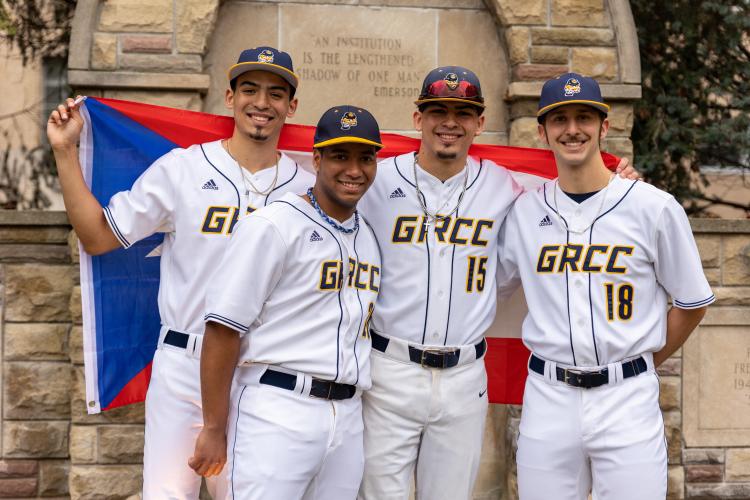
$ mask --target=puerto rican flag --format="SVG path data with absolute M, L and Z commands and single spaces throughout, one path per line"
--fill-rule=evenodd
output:
M 159 282 L 159 257 L 149 254 L 162 243 L 163 234 L 156 234 L 137 243 L 127 250 L 119 249 L 101 256 L 90 256 L 81 249 L 81 275 L 87 412 L 95 413 L 144 400 L 150 377 L 151 362 L 157 345 L 160 323 L 157 302 Z M 114 193 L 130 188 L 139 175 L 154 161 L 172 149 L 230 137 L 234 128 L 233 118 L 119 100 L 88 97 L 81 109 L 86 124 L 81 138 L 80 157 L 85 180 L 102 206 L 106 206 Z M 500 306 L 498 317 L 503 318 L 491 328 L 485 360 L 489 380 L 488 393 L 490 402 L 521 404 L 529 353 L 520 340 L 520 319 L 526 309 L 522 299 L 517 296 Z M 553 155 L 547 150 L 475 144 L 469 152 L 473 156 L 491 160 L 511 170 L 518 181 L 527 188 L 536 186 L 547 179 L 557 177 Z M 286 124 L 281 134 L 279 148 L 310 170 L 314 126 Z M 399 155 L 419 149 L 419 140 L 395 134 L 383 134 L 382 157 Z M 611 169 L 617 162 L 616 157 L 604 154 L 605 161 Z

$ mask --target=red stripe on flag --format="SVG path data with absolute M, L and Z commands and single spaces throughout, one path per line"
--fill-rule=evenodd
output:
M 107 407 L 101 409 L 104 411 L 110 410 L 118 407 L 140 402 L 144 401 L 151 376 L 152 362 L 149 362 L 149 364 L 129 381 Z
M 527 368 L 530 352 L 522 342 L 520 338 L 487 338 L 488 349 L 484 359 L 488 381 L 488 395 L 490 403 L 515 404 L 521 404 L 525 382 L 528 372 Z
M 223 116 L 114 99 L 96 97 L 95 99 L 107 105 L 183 148 L 195 144 L 212 141 L 231 136 L 234 126 L 233 117 Z M 546 178 L 553 178 L 557 176 L 554 158 L 550 150 L 518 147 L 478 144 L 473 144 L 469 152 L 472 156 L 490 160 L 511 170 L 540 176 Z M 285 124 L 279 142 L 279 149 L 284 150 L 307 152 L 311 151 L 313 143 L 314 127 L 305 125 Z M 421 142 L 417 139 L 390 133 L 382 133 L 382 139 L 385 147 L 378 156 L 385 157 L 395 156 L 418 150 Z M 614 169 L 620 159 L 608 153 L 601 153 L 608 168 Z

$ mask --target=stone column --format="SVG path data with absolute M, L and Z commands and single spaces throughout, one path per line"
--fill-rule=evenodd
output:
M 681 406 L 675 409 L 675 420 L 680 416 L 681 440 L 670 444 L 670 498 L 709 498 L 740 499 L 750 498 L 750 376 L 750 233 L 750 220 L 726 220 L 707 219 L 692 221 L 705 271 L 718 300 L 710 307 L 700 327 L 683 346 L 678 380 L 682 388 Z
M 629 138 L 632 127 L 632 100 L 640 98 L 639 76 L 634 82 L 630 70 L 634 65 L 639 69 L 637 46 L 635 52 L 624 49 L 620 33 L 628 29 L 635 31 L 628 6 L 617 0 L 495 0 L 495 5 L 504 30 L 511 67 L 511 82 L 506 96 L 510 106 L 510 144 L 517 146 L 540 147 L 535 116 L 538 100 L 543 82 L 560 74 L 571 71 L 595 78 L 601 83 L 605 100 L 613 106 L 610 115 L 611 129 L 603 148 L 616 155 L 632 158 L 632 144 Z
M 0 289 L 2 300 L 2 374 L 0 378 L 2 389 L 2 402 L 0 468 L 0 496 L 11 497 L 64 496 L 69 492 L 67 485 L 71 373 L 68 361 L 68 339 L 70 327 L 69 293 L 78 274 L 71 266 L 66 244 L 68 229 L 64 213 L 4 212 L 0 229 Z

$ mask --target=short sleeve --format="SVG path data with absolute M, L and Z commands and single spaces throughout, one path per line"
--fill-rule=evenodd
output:
M 174 215 L 177 205 L 175 193 L 175 177 L 177 168 L 175 157 L 172 153 L 168 153 L 152 164 L 135 182 L 130 190 L 119 192 L 110 199 L 108 206 L 104 208 L 105 217 L 115 235 L 123 247 L 128 248 L 138 241 L 157 232 L 170 232 L 174 230 Z
M 227 248 L 207 292 L 205 320 L 220 323 L 243 334 L 248 330 L 258 317 L 264 304 L 278 283 L 282 274 L 287 252 L 285 244 L 275 225 L 264 217 L 252 214 L 239 222 L 234 228 Z
M 657 280 L 672 298 L 673 306 L 685 309 L 690 309 L 702 307 L 711 303 L 716 299 L 704 274 L 699 254 L 686 213 L 674 198 L 670 197 L 660 215 L 656 229 L 656 245 L 655 268 Z

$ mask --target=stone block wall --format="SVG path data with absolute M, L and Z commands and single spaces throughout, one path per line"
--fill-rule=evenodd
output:
M 692 221 L 705 273 L 717 298 L 698 329 L 685 346 L 660 369 L 662 384 L 662 403 L 669 442 L 670 499 L 711 498 L 731 499 L 750 498 L 750 437 L 745 422 L 747 413 L 736 417 L 727 406 L 713 409 L 721 423 L 707 426 L 700 421 L 705 414 L 698 408 L 710 404 L 709 399 L 719 393 L 723 401 L 737 405 L 742 413 L 750 410 L 750 398 L 747 386 L 738 391 L 732 380 L 720 377 L 704 389 L 702 383 L 707 374 L 699 365 L 709 365 L 708 371 L 715 371 L 728 361 L 735 365 L 727 371 L 742 380 L 748 379 L 750 353 L 750 220 L 718 220 L 702 219 Z M 700 351 L 708 350 L 712 353 L 729 352 L 734 356 L 729 359 L 712 359 Z M 704 427 L 713 427 L 707 432 L 720 434 L 720 439 L 705 436 Z M 727 340 L 719 340 L 723 335 Z
M 0 387 L 2 392 L 0 427 L 0 498 L 65 497 L 68 493 L 72 369 L 70 359 L 71 302 L 72 290 L 78 281 L 77 269 L 72 265 L 68 243 L 70 230 L 64 213 L 7 212 L 11 217 L 5 217 L 0 226 L 0 283 L 2 318 Z

